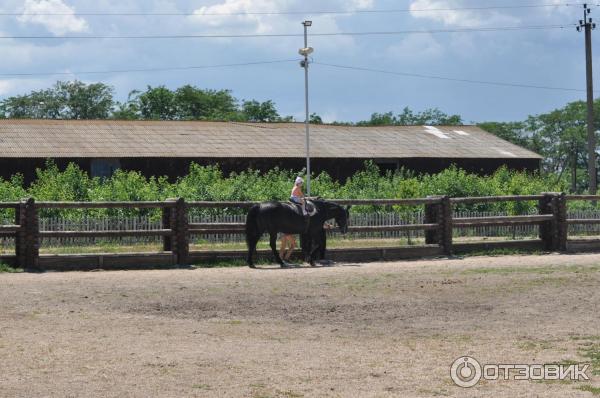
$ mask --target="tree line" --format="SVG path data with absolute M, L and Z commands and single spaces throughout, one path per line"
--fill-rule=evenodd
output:
M 135 90 L 130 92 L 126 101 L 120 102 L 114 99 L 114 88 L 103 83 L 93 83 L 89 84 L 79 81 L 59 81 L 50 88 L 31 92 L 23 95 L 12 96 L 0 101 L 0 118 L 74 119 L 157 120 L 199 120 L 222 121 L 273 122 L 294 122 L 293 116 L 280 116 L 274 101 L 240 100 L 234 97 L 230 90 L 219 90 L 203 89 L 190 85 L 185 85 L 173 90 L 163 86 L 154 87 L 148 86 L 145 91 Z M 437 109 L 430 109 L 423 112 L 413 112 L 407 107 L 402 112 L 396 115 L 392 112 L 373 114 L 370 120 L 362 121 L 356 123 L 336 122 L 332 124 L 355 124 L 360 126 L 377 125 L 420 125 L 424 124 L 439 125 L 458 125 L 463 123 L 460 115 L 447 115 Z M 311 123 L 319 124 L 323 123 L 322 118 L 314 112 L 310 117 Z
M 281 117 L 272 101 L 237 100 L 229 90 L 219 90 L 201 89 L 188 84 L 174 90 L 162 86 L 154 87 L 148 86 L 145 91 L 135 90 L 129 93 L 128 99 L 123 103 L 114 99 L 114 88 L 103 83 L 86 84 L 80 81 L 59 81 L 50 88 L 32 92 L 28 94 L 9 97 L 0 102 L 0 117 L 9 118 L 70 119 L 162 120 L 215 120 L 230 121 L 275 122 L 293 121 L 291 117 Z
M 114 87 L 101 83 L 86 84 L 80 81 L 59 81 L 50 88 L 10 97 L 0 101 L 0 118 L 84 119 L 151 120 L 194 120 L 260 122 L 293 122 L 293 117 L 280 115 L 273 101 L 241 100 L 235 98 L 230 90 L 219 90 L 203 89 L 190 85 L 185 85 L 176 89 L 170 89 L 164 86 L 153 87 L 149 86 L 143 91 L 135 90 L 130 93 L 126 101 L 120 102 L 114 98 Z M 586 165 L 587 161 L 586 140 L 586 104 L 582 101 L 577 101 L 547 113 L 530 116 L 525 121 L 505 122 L 484 122 L 478 124 L 481 128 L 513 143 L 531 150 L 543 156 L 543 173 L 554 176 L 558 180 L 567 179 L 573 192 L 587 190 Z M 464 122 L 460 115 L 447 114 L 435 108 L 419 112 L 413 111 L 407 107 L 400 112 L 373 113 L 369 119 L 353 123 L 338 121 L 331 124 L 366 126 L 395 125 L 460 125 Z M 600 121 L 600 99 L 595 104 L 596 126 Z M 318 124 L 323 123 L 320 116 L 313 113 L 310 117 L 310 122 Z

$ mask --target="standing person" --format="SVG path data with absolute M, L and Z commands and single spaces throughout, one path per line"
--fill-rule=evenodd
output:
M 280 255 L 281 259 L 285 262 L 289 261 L 294 250 L 296 246 L 296 240 L 293 234 L 283 234 L 281 238 Z
M 305 197 L 302 190 L 303 180 L 299 175 L 295 180 L 294 186 L 291 192 L 290 201 L 301 205 L 304 217 L 308 215 L 306 207 Z

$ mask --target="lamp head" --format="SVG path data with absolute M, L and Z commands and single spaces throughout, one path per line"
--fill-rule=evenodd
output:
M 307 27 L 313 26 L 312 25 L 312 21 L 307 21 L 309 20 L 302 22 L 303 25 Z
M 305 47 L 307 48 L 302 48 L 298 51 L 300 55 L 305 56 L 307 56 L 314 52 L 314 49 L 311 47 Z

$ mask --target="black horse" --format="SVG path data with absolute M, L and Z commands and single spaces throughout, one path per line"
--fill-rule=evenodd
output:
M 253 256 L 256 252 L 256 244 L 265 232 L 269 233 L 271 249 L 276 260 L 281 266 L 285 265 L 277 250 L 277 236 L 278 232 L 289 234 L 303 234 L 311 241 L 310 250 L 308 254 L 310 264 L 314 266 L 315 256 L 319 248 L 324 222 L 334 218 L 342 233 L 346 233 L 349 214 L 349 209 L 325 200 L 313 200 L 315 211 L 314 215 L 305 218 L 297 205 L 285 202 L 266 202 L 253 206 L 248 213 L 246 223 L 246 240 L 248 248 L 247 264 L 254 269 Z

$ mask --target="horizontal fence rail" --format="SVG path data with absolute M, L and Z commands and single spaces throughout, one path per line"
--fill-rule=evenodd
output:
M 14 223 L 0 224 L 0 238 L 14 240 L 16 265 L 30 269 L 40 269 L 40 241 L 70 242 L 74 239 L 84 239 L 93 245 L 96 238 L 119 239 L 139 239 L 150 242 L 160 242 L 164 253 L 159 254 L 175 264 L 187 264 L 190 260 L 190 242 L 195 237 L 227 236 L 240 242 L 245 232 L 244 211 L 259 202 L 226 201 L 222 202 L 196 201 L 187 202 L 182 199 L 170 199 L 165 201 L 119 202 L 36 202 L 32 199 L 25 199 L 19 202 L 0 203 L 0 209 L 14 209 Z M 424 240 L 423 248 L 437 246 L 440 250 L 426 252 L 450 254 L 455 251 L 452 237 L 459 236 L 475 236 L 493 228 L 504 233 L 529 239 L 525 243 L 535 243 L 548 250 L 566 251 L 569 231 L 575 232 L 593 228 L 600 236 L 600 212 L 567 212 L 567 201 L 600 201 L 600 195 L 568 195 L 550 192 L 537 195 L 453 198 L 446 196 L 433 196 L 425 198 L 368 200 L 330 200 L 340 205 L 372 206 L 390 209 L 390 205 L 400 207 L 392 209 L 405 215 L 392 214 L 379 217 L 377 222 L 350 223 L 348 232 L 361 236 L 383 236 L 398 237 L 403 233 L 409 240 L 417 238 Z M 73 210 L 106 209 L 129 210 L 148 209 L 153 218 L 97 220 L 82 226 L 63 219 L 62 224 L 50 222 L 48 218 L 40 218 L 40 210 L 46 215 L 53 211 Z M 537 213 L 516 215 L 492 213 L 458 211 L 459 206 L 508 202 L 526 202 L 537 201 Z M 241 209 L 241 213 L 227 217 L 208 217 L 213 210 L 199 217 L 197 212 L 203 209 Z M 500 247 L 508 241 L 497 241 L 494 246 Z M 471 235 L 462 231 L 476 231 Z M 119 212 L 110 214 L 132 214 Z M 331 230 L 328 234 L 338 234 Z
M 495 225 L 499 226 L 514 225 L 527 225 L 544 223 L 553 219 L 553 215 L 529 215 L 527 216 L 505 216 L 483 217 L 455 218 L 453 221 L 453 227 L 472 227 L 482 225 Z
M 112 208 L 125 209 L 164 208 L 175 207 L 175 202 L 151 202 L 153 201 L 145 202 L 141 201 L 139 202 L 36 202 L 36 207 L 40 209 L 107 209 Z
M 542 199 L 545 197 L 542 195 L 525 195 L 523 196 L 506 196 L 484 197 L 475 197 L 453 198 L 450 199 L 452 204 L 464 204 L 487 203 L 493 203 L 515 201 L 515 202 L 532 201 L 537 201 Z

